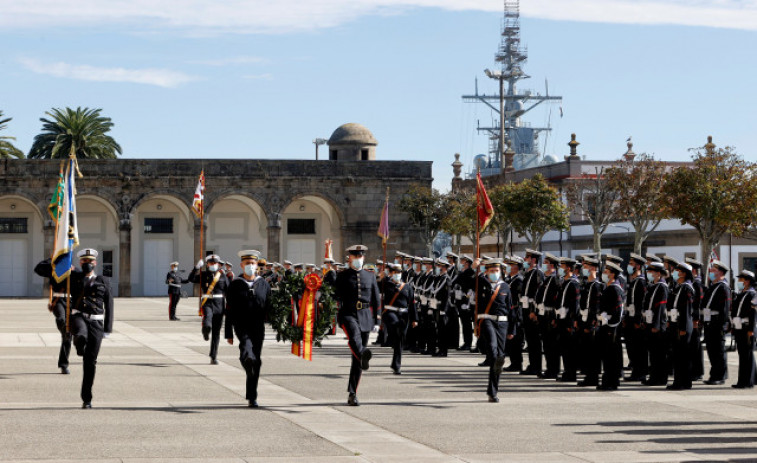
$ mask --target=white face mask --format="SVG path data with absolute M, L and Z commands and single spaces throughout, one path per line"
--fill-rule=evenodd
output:
M 244 270 L 245 275 L 250 276 L 254 276 L 257 272 L 257 265 L 253 264 L 247 264 L 249 265 L 245 265 Z
M 542 264 L 542 272 L 547 273 L 549 271 L 548 266 L 547 264 Z
M 458 271 L 462 271 L 463 269 L 463 264 L 461 263 L 459 264 L 457 264 L 457 269 Z
M 511 266 L 509 265 L 505 265 L 505 271 L 508 275 L 511 271 Z
M 558 269 L 558 274 L 560 277 L 564 277 L 566 274 L 566 272 L 562 267 Z
M 498 272 L 494 272 L 486 274 L 491 282 L 495 282 L 499 281 L 500 277 L 500 273 Z
M 630 265 L 627 266 L 627 271 L 629 275 L 633 274 L 635 271 L 634 267 Z
M 523 265 L 523 269 L 525 270 L 529 270 L 531 265 L 530 262 L 524 262 Z
M 354 258 L 351 262 L 350 264 L 353 269 L 358 271 L 362 270 L 364 262 L 364 258 L 360 257 L 362 258 Z
M 177 267 L 171 267 L 171 271 L 175 272 L 179 269 Z
M 602 282 L 607 283 L 609 282 L 609 276 L 607 274 L 603 273 L 601 277 L 602 281 Z
M 584 268 L 580 271 L 582 271 L 582 275 L 585 277 L 589 277 L 590 271 L 589 273 L 589 269 Z
M 396 283 L 400 283 L 402 275 L 398 273 L 394 273 L 396 274 L 391 275 L 391 279 Z
M 741 281 L 736 281 L 735 286 L 736 291 L 738 292 L 742 292 L 744 289 L 744 283 Z
M 674 281 L 678 281 L 679 277 L 680 277 L 680 273 L 676 270 L 672 272 L 672 278 Z
M 219 267 L 219 265 L 217 264 L 212 264 L 214 265 L 209 265 L 208 268 L 209 271 L 214 272 L 218 271 Z
M 437 266 L 434 270 L 434 274 L 437 276 L 439 276 L 441 273 L 441 269 L 438 267 Z
M 410 266 L 409 264 L 402 264 L 403 270 L 407 271 L 408 269 L 409 271 Z
M 649 282 L 655 281 L 654 280 L 655 274 L 652 272 L 647 272 L 647 278 Z

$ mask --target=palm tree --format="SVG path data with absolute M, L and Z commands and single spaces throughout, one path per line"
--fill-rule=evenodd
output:
M 11 141 L 15 140 L 15 137 L 4 136 L 0 136 L 0 159 L 19 158 L 24 158 L 24 153 L 13 145 Z M 3 119 L 3 113 L 4 112 L 0 111 L 0 130 L 6 129 L 7 123 L 13 119 L 11 118 L 7 118 Z
M 52 112 L 45 112 L 52 120 L 40 118 L 43 123 L 42 132 L 36 136 L 28 157 L 35 159 L 57 159 L 66 158 L 73 153 L 80 159 L 115 159 L 122 151 L 121 147 L 112 137 L 107 134 L 113 126 L 111 119 L 100 115 L 101 109 L 78 108 L 74 110 L 67 107 L 64 111 L 53 107 Z

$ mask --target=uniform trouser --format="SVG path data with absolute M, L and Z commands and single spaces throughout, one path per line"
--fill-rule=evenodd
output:
M 388 338 L 389 345 L 393 348 L 393 354 L 391 368 L 397 371 L 401 370 L 402 354 L 404 339 L 408 324 L 408 315 L 406 312 L 401 314 L 395 311 L 386 311 L 382 318 Z
M 454 309 L 448 309 L 447 314 L 447 320 L 445 337 L 446 341 L 446 348 L 455 349 L 459 347 L 460 329 L 459 316 L 457 310 L 453 308 Z
M 97 360 L 103 336 L 103 322 L 99 321 L 86 319 L 80 315 L 73 315 L 70 320 L 71 324 L 71 331 L 77 345 L 82 343 L 84 348 L 82 353 L 83 361 L 83 377 L 81 389 L 81 399 L 85 402 L 91 402 L 92 398 L 92 387 L 94 380 Z
M 223 307 L 207 302 L 204 307 L 203 326 L 204 330 L 210 329 L 211 335 L 211 343 L 209 355 L 212 359 L 216 359 L 220 340 L 220 336 L 223 320 Z
M 437 342 L 437 333 L 435 315 L 436 317 L 436 311 L 434 311 L 430 314 L 428 313 L 430 309 L 423 309 L 423 321 L 422 325 L 423 329 L 424 349 L 427 353 L 433 353 L 436 348 Z
M 641 327 L 637 328 L 632 322 L 628 322 L 631 326 L 627 328 L 625 332 L 627 349 L 630 362 L 632 365 L 632 370 L 630 376 L 633 378 L 644 378 L 649 372 L 649 352 L 646 344 L 645 333 Z
M 497 396 L 499 387 L 499 382 L 504 362 L 508 325 L 507 321 L 496 322 L 489 319 L 482 319 L 480 325 L 480 334 L 478 342 L 479 346 L 485 346 L 487 352 L 490 352 L 494 360 L 490 366 L 488 379 L 487 394 L 492 397 Z
M 176 316 L 176 309 L 178 304 L 181 297 L 181 293 L 169 293 L 169 319 L 174 319 Z
M 240 361 L 246 372 L 246 400 L 257 400 L 257 390 L 260 371 L 262 365 L 261 354 L 264 338 L 264 330 L 262 329 L 257 333 L 252 334 L 244 333 L 236 333 L 239 339 Z M 247 359 L 252 359 L 252 364 L 248 370 Z
M 552 325 L 553 319 L 550 317 L 540 317 L 539 322 L 542 328 L 542 337 L 544 345 L 544 353 L 546 365 L 546 373 L 549 375 L 555 375 L 559 374 L 560 368 L 560 353 L 558 341 L 558 327 Z
M 53 306 L 53 313 L 55 317 L 56 325 L 61 335 L 61 344 L 59 352 L 58 365 L 59 368 L 67 368 L 69 365 L 69 358 L 71 347 L 71 336 L 67 333 L 66 324 L 66 306 L 65 301 L 61 302 L 60 300 Z
M 669 329 L 670 343 L 671 341 L 672 360 L 674 371 L 673 385 L 681 387 L 691 387 L 692 383 L 691 378 L 691 369 L 690 346 L 691 332 L 680 336 L 679 328 L 675 326 Z
M 567 380 L 571 380 L 575 378 L 577 369 L 576 358 L 577 358 L 576 351 L 577 340 L 576 335 L 565 320 L 558 322 L 557 331 L 558 329 L 558 343 L 560 355 L 563 363 L 563 378 Z
M 654 333 L 651 330 L 646 332 L 647 340 L 647 344 L 650 362 L 650 369 L 649 382 L 659 384 L 666 384 L 668 377 L 666 358 L 667 352 L 667 346 L 664 337 L 665 333 L 661 331 Z
M 580 364 L 579 367 L 585 375 L 585 380 L 590 383 L 597 383 L 604 352 L 599 349 L 607 346 L 603 345 L 597 338 L 597 332 L 592 328 L 586 328 L 590 332 L 586 332 L 582 328 L 578 335 L 578 356 Z
M 701 328 L 694 328 L 689 345 L 691 362 L 691 373 L 692 379 L 701 378 L 704 374 L 704 364 L 703 359 L 704 355 L 701 342 Z
M 461 309 L 459 313 L 459 318 L 461 326 L 463 337 L 463 341 L 464 345 L 469 347 L 472 346 L 473 336 L 473 310 L 469 308 L 470 309 L 465 310 Z
M 510 366 L 518 370 L 522 370 L 523 360 L 523 346 L 525 339 L 525 335 L 522 323 L 518 323 L 513 338 L 507 342 L 507 355 L 510 360 Z
M 348 392 L 351 394 L 356 394 L 362 374 L 362 355 L 368 342 L 370 331 L 363 332 L 360 327 L 358 320 L 350 316 L 344 316 L 340 322 L 341 326 L 348 338 L 348 343 L 352 356 L 352 360 L 348 384 Z
M 710 380 L 719 381 L 724 380 L 728 378 L 727 362 L 725 344 L 725 338 L 722 326 L 718 323 L 710 323 L 705 326 L 704 335 L 708 356 L 711 366 L 709 377 Z
M 622 346 L 619 334 L 619 329 L 606 326 L 599 328 L 596 335 L 596 344 L 597 350 L 601 353 L 600 357 L 602 372 L 602 386 L 609 387 L 618 387 L 622 366 Z
M 541 373 L 542 367 L 542 342 L 540 334 L 538 321 L 531 320 L 527 314 L 524 314 L 524 334 L 527 346 L 529 362 L 528 370 L 537 373 Z
M 734 330 L 734 335 L 739 357 L 739 371 L 737 385 L 742 386 L 750 387 L 755 385 L 755 379 L 757 367 L 755 364 L 754 350 L 755 346 L 755 337 L 747 335 L 747 330 Z
M 447 354 L 448 350 L 447 334 L 449 319 L 446 313 L 442 315 L 440 310 L 434 310 L 435 339 L 435 351 L 442 354 Z

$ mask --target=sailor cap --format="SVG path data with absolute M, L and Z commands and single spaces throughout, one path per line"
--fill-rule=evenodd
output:
M 501 266 L 503 262 L 502 259 L 498 258 L 487 258 L 483 263 L 483 264 L 487 269 Z
M 716 268 L 720 270 L 724 273 L 726 273 L 730 271 L 730 269 L 727 265 L 722 262 L 718 260 L 713 260 L 711 264 L 711 267 Z
M 548 261 L 553 264 L 559 264 L 560 262 L 560 258 L 557 257 L 552 254 L 547 252 L 547 253 L 544 254 L 544 258 L 547 262 Z
M 399 264 L 389 263 L 391 264 L 387 264 L 387 268 L 388 267 L 390 271 L 398 272 L 402 271 L 402 266 Z
M 649 253 L 647 254 L 646 255 L 646 259 L 651 262 L 656 262 L 661 263 L 662 261 L 662 259 L 654 254 Z
M 611 269 L 617 275 L 618 275 L 622 274 L 622 270 L 620 266 L 616 263 L 611 261 L 606 263 L 605 267 Z
M 693 268 L 700 269 L 702 268 L 703 264 L 699 261 L 693 258 L 687 257 L 686 259 L 685 257 L 685 262 L 691 265 Z
M 179 262 L 171 262 L 169 266 L 179 266 Z
M 239 258 L 242 260 L 249 259 L 260 260 L 260 252 L 256 250 L 242 250 L 237 253 Z
M 88 258 L 95 259 L 97 258 L 99 254 L 98 253 L 95 249 L 91 248 L 85 248 L 78 252 L 77 255 L 78 258 Z
M 345 250 L 350 254 L 355 255 L 361 255 L 365 253 L 368 249 L 366 246 L 362 245 L 354 245 L 350 247 Z
M 755 273 L 751 271 L 744 269 L 736 276 L 739 278 L 749 280 L 754 283 L 755 281 Z
M 527 257 L 529 256 L 538 257 L 542 257 L 543 254 L 540 252 L 536 250 L 530 249 L 526 249 L 526 251 L 525 253 Z
M 447 261 L 441 258 L 439 258 L 435 261 L 436 265 L 447 267 L 449 267 L 451 264 Z
M 631 253 L 628 260 L 632 260 L 642 265 L 646 264 L 646 259 L 642 256 L 638 254 L 632 253 Z

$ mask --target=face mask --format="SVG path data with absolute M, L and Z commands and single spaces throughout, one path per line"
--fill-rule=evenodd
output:
M 488 277 L 491 282 L 497 282 L 500 278 L 500 273 L 498 272 L 495 272 L 487 274 Z
M 464 270 L 463 269 L 463 264 L 458 264 L 457 266 L 457 270 L 460 271 Z
M 404 271 L 405 271 L 409 270 L 410 266 L 409 264 L 403 264 L 402 266 Z
M 82 271 L 86 274 L 88 274 L 93 271 L 94 267 L 95 267 L 94 264 L 90 263 L 83 263 L 85 264 L 81 264 Z
M 437 277 L 438 276 L 441 274 L 441 269 L 437 267 L 437 268 L 434 269 L 434 273 Z
M 680 276 L 680 274 L 677 270 L 672 272 L 672 279 L 677 282 Z
M 511 266 L 509 265 L 505 265 L 505 271 L 508 275 L 511 271 Z
M 647 278 L 650 282 L 654 280 L 654 274 L 651 272 L 647 272 Z
M 548 273 L 548 268 L 547 264 L 542 264 L 542 272 L 546 273 L 547 271 Z
M 528 262 L 524 262 L 523 267 L 524 270 L 529 270 L 530 266 L 530 263 Z
M 480 273 L 485 273 L 485 266 L 483 265 L 482 264 L 479 268 Z
M 634 267 L 630 265 L 628 265 L 627 268 L 627 273 L 629 274 L 633 274 L 635 271 Z
M 715 279 L 715 273 L 713 272 L 709 272 L 708 277 L 710 281 L 714 281 Z
M 364 258 L 356 258 L 352 260 L 350 264 L 353 269 L 358 271 L 363 269 Z
M 601 277 L 602 281 L 602 282 L 607 283 L 609 282 L 609 275 L 603 273 Z
M 418 272 L 419 271 L 419 267 L 416 263 L 414 266 L 413 264 L 413 268 L 415 272 Z
M 589 273 L 590 273 L 588 269 L 582 269 L 582 275 L 585 277 L 589 277 Z
M 245 265 L 244 270 L 245 275 L 250 276 L 254 276 L 257 271 L 257 265 L 251 264 L 247 264 L 249 265 Z
M 744 289 L 744 283 L 741 281 L 737 281 L 736 284 L 736 291 L 738 292 L 742 292 Z
M 393 281 L 396 283 L 400 283 L 401 281 L 401 274 L 397 273 L 398 274 L 393 274 L 391 277 L 392 281 Z
M 209 265 L 208 268 L 209 271 L 214 272 L 218 271 L 219 267 L 219 265 L 215 264 L 213 265 Z
M 179 269 L 176 267 L 172 267 L 171 270 L 173 272 L 175 272 Z
M 396 264 L 400 264 L 401 262 L 400 263 L 399 259 L 395 259 L 394 262 Z
M 427 266 L 425 265 L 421 265 L 421 271 L 424 273 L 428 272 L 427 271 Z
M 558 270 L 558 274 L 561 278 L 565 276 L 566 274 L 565 270 L 563 268 L 559 268 Z

